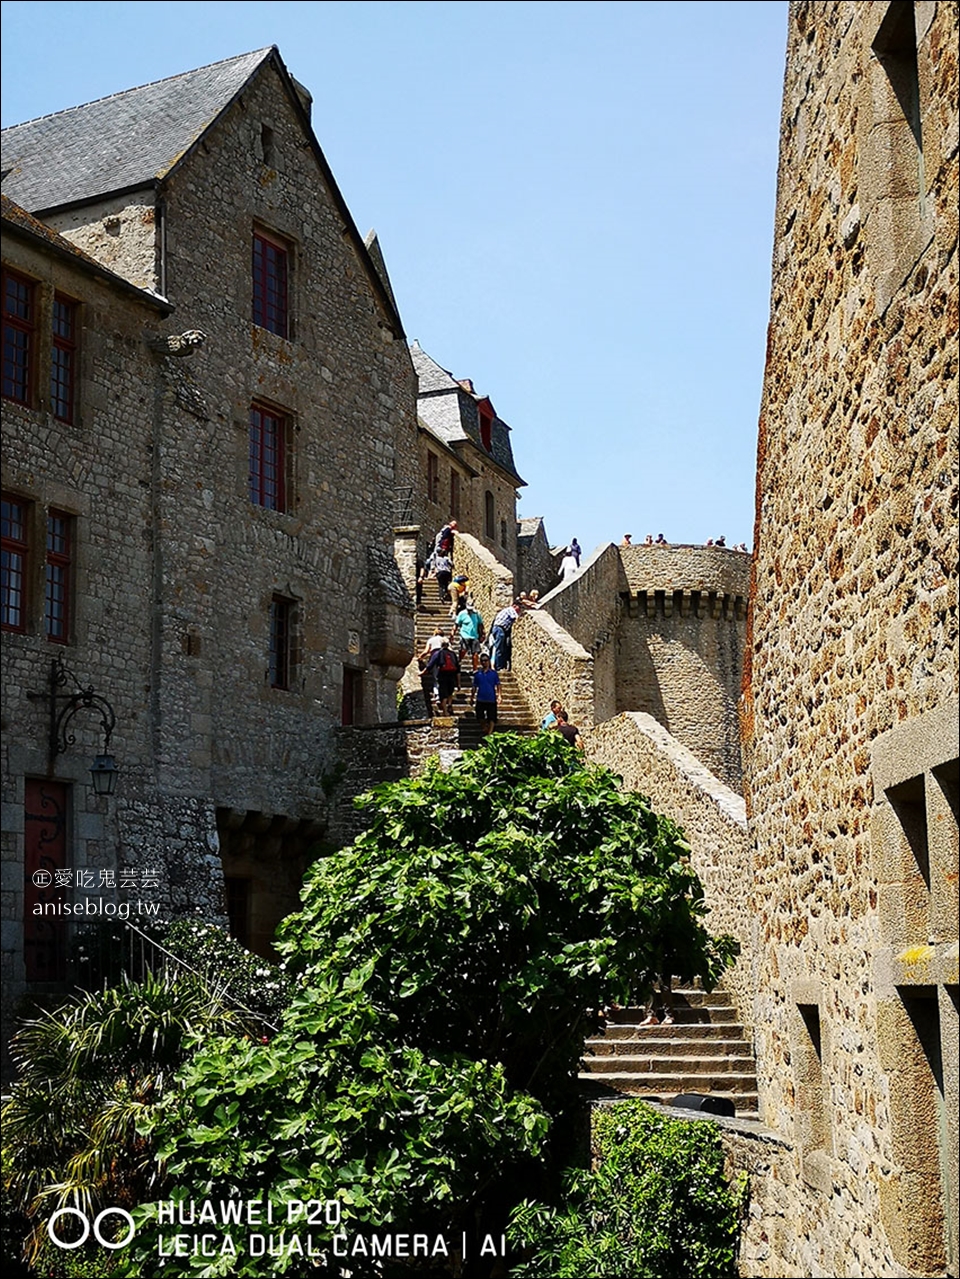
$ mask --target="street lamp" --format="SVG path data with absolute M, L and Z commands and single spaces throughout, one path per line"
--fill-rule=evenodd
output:
M 76 738 L 71 726 L 74 717 L 80 710 L 89 709 L 99 715 L 103 741 L 103 752 L 96 755 L 90 769 L 93 788 L 96 794 L 108 796 L 114 794 L 119 770 L 115 757 L 109 753 L 110 740 L 115 724 L 115 712 L 107 699 L 95 691 L 92 685 L 84 687 L 72 670 L 68 669 L 61 653 L 51 664 L 47 692 L 28 692 L 27 696 L 32 700 L 46 700 L 49 704 L 49 718 L 48 757 L 51 770 L 55 758 L 69 750 L 75 743 Z M 70 681 L 76 686 L 73 693 L 59 691 Z M 58 703 L 62 701 L 63 705 L 58 710 Z

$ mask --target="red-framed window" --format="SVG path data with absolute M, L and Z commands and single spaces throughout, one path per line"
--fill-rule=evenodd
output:
M 282 511 L 286 510 L 287 418 L 283 414 L 262 405 L 253 404 L 250 411 L 249 450 L 249 496 L 253 504 L 273 510 Z
M 0 551 L 0 628 L 6 631 L 22 633 L 26 631 L 27 615 L 27 574 L 29 558 L 29 531 L 30 503 L 4 493 L 0 505 L 0 532 L 2 544 Z
M 69 642 L 73 540 L 73 517 L 65 512 L 52 509 L 48 512 L 47 525 L 44 595 L 44 632 L 47 639 L 53 642 L 65 644 Z
M 439 503 L 439 486 L 440 482 L 439 471 L 439 458 L 431 451 L 427 452 L 427 496 L 429 502 Z
M 289 336 L 288 280 L 289 276 L 289 252 L 286 246 L 260 232 L 255 232 L 253 238 L 252 276 L 253 280 L 253 323 L 285 338 Z
M 57 873 L 69 868 L 69 822 L 70 790 L 65 783 L 28 777 L 24 779 L 24 890 L 23 945 L 25 976 L 28 982 L 65 980 L 67 973 L 67 919 L 63 914 L 63 904 L 69 895 L 62 881 L 70 879 Z
M 35 349 L 36 289 L 33 282 L 13 272 L 3 271 L 3 355 L 2 394 L 4 398 L 29 406 L 33 401 L 33 366 Z
M 51 370 L 51 407 L 54 417 L 66 423 L 72 423 L 74 419 L 75 385 L 76 373 L 78 306 L 74 301 L 55 293 L 53 304 Z
M 293 601 L 277 595 L 271 599 L 269 615 L 269 682 L 272 688 L 289 689 L 291 685 L 293 662 Z
M 481 441 L 485 450 L 489 453 L 492 448 L 492 435 L 494 416 L 492 407 L 487 400 L 478 404 L 479 426 Z

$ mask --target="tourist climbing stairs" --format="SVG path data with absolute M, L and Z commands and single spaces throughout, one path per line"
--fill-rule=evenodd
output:
M 696 988 L 674 990 L 674 1024 L 642 1026 L 647 1010 L 634 1006 L 612 1011 L 601 1034 L 587 1041 L 580 1077 L 588 1095 L 600 1098 L 626 1094 L 669 1104 L 679 1095 L 697 1093 L 730 1100 L 738 1117 L 757 1117 L 757 1088 L 754 1055 L 729 995 L 721 989 L 708 993 Z
M 512 671 L 500 671 L 502 698 L 498 713 L 497 729 L 528 734 L 536 730 L 537 723 L 521 695 Z M 471 659 L 466 654 L 462 663 L 461 688 L 454 694 L 453 709 L 457 724 L 459 744 L 465 750 L 479 745 L 483 735 L 482 727 L 469 704 L 472 672 Z M 427 589 L 431 597 L 415 610 L 415 636 L 417 654 L 421 653 L 439 626 L 445 635 L 449 635 L 452 624 L 449 607 L 433 600 L 434 584 L 428 581 Z

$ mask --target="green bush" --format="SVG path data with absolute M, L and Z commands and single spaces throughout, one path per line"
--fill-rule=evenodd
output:
M 279 1209 L 290 1200 L 339 1198 L 349 1228 L 500 1234 L 521 1187 L 545 1195 L 558 1189 L 553 1171 L 571 1160 L 571 1119 L 579 1106 L 577 1070 L 585 1036 L 596 1023 L 586 1014 L 649 980 L 669 953 L 672 973 L 713 983 L 735 949 L 729 939 L 713 940 L 705 929 L 703 896 L 680 831 L 607 771 L 587 764 L 555 734 L 524 740 L 500 733 L 448 770 L 432 766 L 420 778 L 377 787 L 367 798 L 372 824 L 351 846 L 318 861 L 307 874 L 300 911 L 281 926 L 278 945 L 296 989 L 279 1033 L 266 1044 L 213 1037 L 185 1064 L 178 1088 L 150 1118 L 150 1129 L 174 1186 L 189 1187 L 193 1199 L 267 1199 Z M 297 1259 L 240 1257 L 223 1263 L 230 1274 L 296 1273 Z M 146 1213 L 136 1247 L 124 1256 L 129 1273 L 148 1263 L 153 1239 Z
M 731 1187 L 724 1174 L 724 1156 L 717 1126 L 709 1121 L 682 1121 L 664 1116 L 638 1101 L 593 1111 L 594 1169 L 569 1171 L 564 1205 L 561 1209 L 528 1201 L 515 1208 L 510 1225 L 510 1240 L 533 1256 L 512 1272 L 523 1279 L 682 1279 L 733 1279 L 737 1274 L 736 1259 L 745 1189 L 742 1181 Z

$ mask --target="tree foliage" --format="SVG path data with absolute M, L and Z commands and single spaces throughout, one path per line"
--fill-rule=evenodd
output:
M 286 969 L 280 1030 L 208 1025 L 183 1029 L 177 1083 L 141 1109 L 117 1167 L 144 1142 L 163 1184 L 141 1183 L 136 1243 L 113 1255 L 117 1273 L 140 1277 L 156 1269 L 159 1224 L 148 1200 L 266 1201 L 280 1214 L 294 1200 L 338 1201 L 346 1230 L 400 1229 L 458 1234 L 502 1231 L 521 1191 L 550 1199 L 559 1192 L 558 1169 L 571 1159 L 571 1117 L 578 1109 L 576 1075 L 584 1039 L 598 1024 L 588 1010 L 641 995 L 660 971 L 713 984 L 736 949 L 730 938 L 712 939 L 704 926 L 705 904 L 680 830 L 605 770 L 589 765 L 553 733 L 526 740 L 498 733 L 451 768 L 428 767 L 420 778 L 377 787 L 367 798 L 370 827 L 348 847 L 318 860 L 307 875 L 300 911 L 281 926 L 278 943 Z M 293 1252 L 253 1257 L 240 1248 L 236 1254 L 166 1259 L 164 1275 L 302 1273 L 304 1260 Z M 339 1274 L 339 1263 L 314 1263 L 311 1274 Z M 62 1166 L 64 1147 L 43 1166 Z
M 297 989 L 279 1034 L 265 1044 L 219 1039 L 200 1047 L 154 1121 L 154 1134 L 174 1180 L 199 1198 L 268 1197 L 277 1207 L 295 1200 L 339 1198 L 350 1226 L 448 1231 L 502 1230 L 519 1185 L 550 1194 L 552 1169 L 570 1153 L 566 1120 L 576 1099 L 576 1074 L 584 1038 L 597 1024 L 584 1012 L 641 989 L 666 961 L 674 974 L 714 982 L 733 952 L 729 939 L 713 940 L 705 930 L 703 896 L 680 831 L 605 770 L 588 765 L 553 734 L 526 741 L 497 734 L 449 770 L 431 767 L 419 778 L 378 787 L 366 798 L 372 824 L 349 847 L 318 861 L 307 876 L 300 911 L 281 926 L 278 944 Z M 203 1273 L 296 1272 L 296 1258 L 236 1258 L 201 1267 Z
M 745 1186 L 728 1184 L 718 1129 L 715 1123 L 669 1119 L 640 1102 L 621 1104 L 595 1112 L 593 1126 L 595 1165 L 592 1170 L 575 1169 L 568 1172 L 562 1209 L 526 1201 L 514 1210 L 510 1231 L 512 1241 L 534 1255 L 513 1272 L 522 1279 L 675 1279 L 679 1274 L 694 1279 L 732 1279 L 737 1273 L 736 1258 Z

